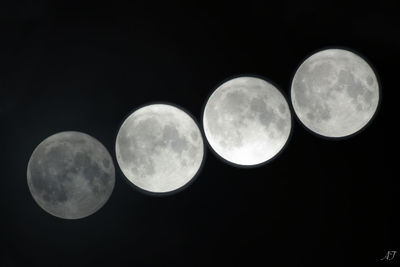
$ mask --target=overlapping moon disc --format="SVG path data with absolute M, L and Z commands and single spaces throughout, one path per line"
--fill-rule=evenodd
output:
M 298 69 L 293 79 L 291 89 L 291 98 L 295 113 L 301 122 L 310 130 L 322 136 L 335 138 L 347 136 L 356 133 L 368 123 L 376 112 L 379 100 L 379 86 L 376 75 L 373 70 L 366 61 L 354 53 L 343 49 L 328 49 L 316 53 L 305 60 Z
M 239 77 L 230 80 L 219 86 L 212 94 L 208 100 L 205 107 L 203 117 L 203 124 L 206 137 L 210 145 L 216 153 L 224 159 L 234 164 L 246 166 L 251 166 L 263 163 L 269 160 L 279 153 L 286 143 L 290 135 L 291 127 L 291 116 L 288 104 L 285 98 L 278 89 L 271 84 L 261 79 L 253 77 Z
M 181 188 L 194 178 L 202 164 L 204 153 L 204 146 L 201 133 L 195 121 L 184 111 L 176 107 L 165 104 L 152 104 L 143 107 L 133 112 L 123 123 L 117 135 L 116 144 L 116 154 L 118 163 L 123 173 L 129 181 L 138 187 L 146 191 L 154 193 L 167 193 Z
M 85 217 L 94 213 L 104 205 L 110 196 L 113 190 L 115 182 L 115 171 L 111 156 L 106 149 L 99 141 L 84 133 L 72 132 L 61 132 L 53 135 L 47 138 L 38 145 L 32 154 L 28 163 L 27 174 L 28 186 L 33 197 L 40 207 L 49 213 L 55 216 L 66 219 L 76 219 Z

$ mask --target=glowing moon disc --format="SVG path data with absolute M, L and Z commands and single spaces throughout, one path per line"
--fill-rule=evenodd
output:
M 230 80 L 219 86 L 212 94 L 208 100 L 205 107 L 203 117 L 203 124 L 206 137 L 210 145 L 216 153 L 224 159 L 235 164 L 245 166 L 251 166 L 260 164 L 269 160 L 279 153 L 286 143 L 289 137 L 291 129 L 291 116 L 288 104 L 285 98 L 278 89 L 271 84 L 261 79 L 253 77 L 239 77 Z
M 83 133 L 70 131 L 57 133 L 47 138 L 38 145 L 32 154 L 28 164 L 27 173 L 28 186 L 33 197 L 39 206 L 49 213 L 55 216 L 66 219 L 76 219 L 88 216 L 94 213 L 104 205 L 110 196 L 113 190 L 115 181 L 115 171 L 112 159 L 106 148 L 98 141 L 92 137 Z
M 349 51 L 341 49 L 328 49 L 316 53 L 305 60 L 298 69 L 293 79 L 291 89 L 291 98 L 295 113 L 301 122 L 310 130 L 322 136 L 335 138 L 347 136 L 356 133 L 368 123 L 376 112 L 379 100 L 379 86 L 376 75 L 373 70 L 366 61 L 359 56 Z
M 162 104 L 153 104 L 142 107 L 131 114 L 123 123 L 118 133 L 116 141 L 116 154 L 119 165 L 123 173 L 129 181 L 141 189 L 154 193 L 164 193 L 176 190 L 187 184 L 197 173 L 202 164 L 204 152 L 204 146 L 201 133 L 196 123 L 187 113 L 180 109 L 170 105 Z

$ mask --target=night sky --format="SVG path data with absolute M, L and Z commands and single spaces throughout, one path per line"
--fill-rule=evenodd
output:
M 237 6 L 233 3 L 139 4 L 119 4 L 114 1 L 88 4 L 57 1 L 1 1 L 0 6 L 0 75 L 1 165 L 3 170 L 0 179 L 0 266 L 314 266 L 372 266 L 379 264 L 392 265 L 400 261 L 400 254 L 391 262 L 380 261 L 388 250 L 400 250 L 398 210 L 399 205 L 398 156 L 395 148 L 398 141 L 398 102 L 394 96 L 398 90 L 400 31 L 397 11 L 388 1 L 363 2 L 359 4 L 339 3 L 335 1 L 280 1 L 246 1 Z M 347 47 L 365 55 L 376 71 L 381 82 L 381 105 L 373 122 L 363 131 L 349 139 L 327 140 L 313 135 L 294 120 L 291 138 L 284 151 L 272 161 L 257 168 L 239 168 L 226 164 L 208 149 L 203 168 L 194 182 L 184 190 L 172 195 L 157 197 L 141 193 L 128 184 L 116 162 L 114 145 L 117 132 L 124 118 L 133 110 L 146 103 L 165 101 L 177 104 L 188 111 L 199 121 L 207 98 L 217 84 L 231 76 L 246 74 L 262 75 L 272 81 L 288 96 L 292 77 L 298 65 L 314 51 L 331 46 Z M 102 142 L 112 155 L 116 169 L 116 184 L 109 201 L 95 214 L 81 220 L 64 220 L 48 214 L 35 203 L 27 187 L 26 168 L 31 153 L 42 140 L 58 132 L 72 130 L 87 133 Z

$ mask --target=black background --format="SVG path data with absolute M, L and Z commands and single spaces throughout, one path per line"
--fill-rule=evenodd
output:
M 399 39 L 398 14 L 391 1 L 337 3 L 333 1 L 280 1 L 208 3 L 203 2 L 179 4 L 149 2 L 145 4 L 94 3 L 51 1 L 2 1 L 0 5 L 0 109 L 1 113 L 0 240 L 0 266 L 311 266 L 355 266 L 360 263 L 370 267 L 380 263 L 388 250 L 399 250 L 398 194 L 397 151 L 398 102 L 393 94 L 400 89 L 396 78 L 399 74 L 398 59 Z M 231 76 L 243 74 L 260 74 L 276 83 L 288 96 L 291 78 L 299 63 L 312 52 L 327 46 L 345 46 L 366 56 L 378 73 L 382 88 L 382 102 L 376 118 L 364 131 L 349 139 L 333 141 L 319 138 L 309 133 L 295 119 L 291 141 L 281 155 L 267 165 L 252 169 L 241 169 L 225 164 L 208 150 L 204 166 L 196 181 L 185 190 L 171 196 L 153 197 L 135 190 L 125 182 L 116 162 L 116 183 L 113 194 L 103 208 L 89 217 L 78 220 L 63 220 L 49 215 L 36 204 L 30 194 L 26 180 L 26 166 L 32 151 L 45 138 L 60 131 L 72 130 L 85 132 L 100 140 L 115 158 L 114 145 L 117 130 L 124 117 L 133 109 L 148 102 L 167 101 L 182 106 L 200 121 L 203 106 L 211 90 L 223 80 Z M 400 262 L 399 255 L 389 264 Z

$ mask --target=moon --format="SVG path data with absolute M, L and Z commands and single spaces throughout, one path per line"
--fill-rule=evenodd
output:
M 304 61 L 297 70 L 292 81 L 291 92 L 291 97 L 294 110 L 301 123 L 310 130 L 320 135 L 331 138 L 337 138 L 351 135 L 361 130 L 373 117 L 377 109 L 379 101 L 379 86 L 376 75 L 371 67 L 364 59 L 352 52 L 341 49 L 328 49 L 315 53 Z
M 113 190 L 115 182 L 115 172 L 112 159 L 106 148 L 98 141 L 94 138 L 86 134 L 79 132 L 69 131 L 55 134 L 47 138 L 39 144 L 33 152 L 28 163 L 27 174 L 28 187 L 34 199 L 41 208 L 54 216 L 66 219 L 78 219 L 91 215 L 101 208 L 108 200 Z
M 231 163 L 242 166 L 254 166 L 265 162 L 271 159 L 280 152 L 286 143 L 290 135 L 291 129 L 291 116 L 289 107 L 285 98 L 278 89 L 266 81 L 262 79 L 254 77 L 237 77 L 226 82 L 219 86 L 210 96 L 205 106 L 203 116 L 203 125 L 206 138 L 214 151 L 221 157 Z
M 171 105 L 165 104 L 152 104 L 143 107 L 135 111 L 126 118 L 119 130 L 116 141 L 116 151 L 117 161 L 124 175 L 131 183 L 147 192 L 156 193 L 167 193 L 181 188 L 194 178 L 202 164 L 204 153 L 204 146 L 201 133 L 195 121 L 183 110 Z

